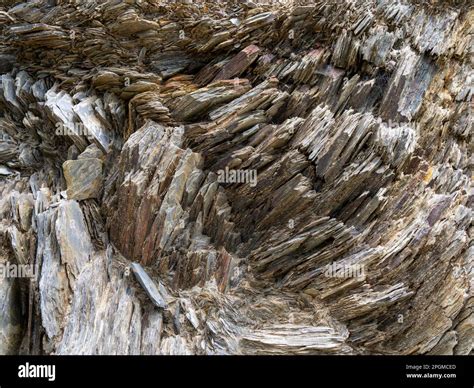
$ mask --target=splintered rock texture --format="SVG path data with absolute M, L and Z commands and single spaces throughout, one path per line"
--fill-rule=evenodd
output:
M 72 160 L 68 160 L 63 163 L 63 170 L 67 188 L 67 197 L 70 199 L 82 200 L 90 198 L 97 198 L 102 185 L 102 162 L 100 159 L 92 158 L 82 158 L 84 159 Z
M 0 6 L 0 264 L 32 266 L 37 269 L 31 277 L 0 276 L 0 354 L 411 354 L 470 355 L 474 348 L 473 141 L 472 99 L 473 95 L 474 10 L 461 1 L 371 0 L 251 2 L 241 1 L 165 1 L 87 2 L 38 0 L 33 2 L 3 1 Z
M 132 263 L 131 267 L 138 281 L 142 286 L 152 301 L 157 307 L 162 308 L 166 308 L 166 303 L 153 281 L 143 269 L 140 264 L 136 263 Z

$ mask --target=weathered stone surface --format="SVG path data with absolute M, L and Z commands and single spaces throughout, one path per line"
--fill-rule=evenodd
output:
M 132 263 L 131 268 L 136 277 L 138 281 L 142 286 L 152 301 L 157 307 L 162 308 L 166 308 L 166 303 L 153 281 L 145 271 L 142 266 L 138 263 Z
M 38 229 L 39 243 L 37 255 L 37 260 L 42 263 L 40 279 L 39 280 L 40 308 L 42 321 L 42 325 L 49 339 L 56 337 L 60 332 L 63 320 L 67 312 L 70 293 L 68 276 L 65 266 L 61 265 L 61 258 L 55 232 L 54 220 L 57 215 L 55 211 L 51 210 L 38 214 L 37 218 L 38 222 Z M 68 251 L 72 253 L 70 246 Z
M 84 151 L 78 155 L 77 159 L 101 159 L 104 155 L 102 151 L 94 144 L 90 144 Z
M 63 163 L 63 170 L 67 186 L 67 195 L 68 199 L 82 200 L 92 198 L 98 198 L 102 185 L 102 172 L 103 164 L 101 160 L 96 158 L 81 158 L 77 160 L 69 160 Z
M 21 310 L 20 290 L 16 279 L 3 278 L 0 282 L 0 309 L 2 312 L 0 319 L 0 355 L 10 355 L 18 353 L 23 331 L 23 326 Z
M 25 3 L 3 2 L 0 10 L 0 260 L 39 266 L 40 272 L 34 279 L 0 280 L 0 353 L 54 354 L 473 354 L 474 322 L 472 147 L 473 11 L 457 1 L 440 2 L 369 0 L 270 2 L 104 2 L 95 8 L 86 2 L 55 2 L 40 0 Z
M 205 88 L 199 89 L 178 99 L 175 104 L 173 111 L 174 116 L 179 120 L 185 121 L 199 116 L 206 113 L 212 108 L 219 104 L 231 101 L 248 91 L 250 87 L 248 81 L 243 79 L 238 79 L 230 81 L 221 81 L 211 84 Z
M 255 45 L 249 45 L 234 57 L 226 64 L 222 68 L 218 74 L 215 77 L 213 81 L 215 81 L 234 78 L 240 75 L 257 59 L 260 51 L 259 47 Z
M 61 264 L 65 265 L 67 269 L 69 281 L 72 287 L 74 279 L 78 277 L 82 269 L 89 260 L 93 250 L 93 246 L 91 241 L 90 234 L 85 221 L 83 213 L 78 203 L 73 200 L 61 202 L 58 208 L 58 212 L 55 227 L 57 239 L 61 256 Z
M 277 354 L 313 354 L 317 351 L 329 351 L 332 349 L 338 349 L 347 337 L 348 333 L 337 333 L 332 328 L 324 327 L 313 327 L 297 326 L 289 324 L 285 325 L 269 327 L 264 330 L 255 330 L 254 332 L 244 335 L 242 340 L 250 353 L 261 354 L 266 354 L 270 353 Z

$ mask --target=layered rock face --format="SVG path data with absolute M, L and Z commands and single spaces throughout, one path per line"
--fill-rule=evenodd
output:
M 36 269 L 30 277 L 3 276 L 0 280 L 0 353 L 11 354 L 472 354 L 474 345 L 474 291 L 472 113 L 474 34 L 474 10 L 461 1 L 432 3 L 412 0 L 382 0 L 251 3 L 238 1 L 31 1 L 23 3 L 9 0 L 0 4 L 0 264 L 30 265 Z

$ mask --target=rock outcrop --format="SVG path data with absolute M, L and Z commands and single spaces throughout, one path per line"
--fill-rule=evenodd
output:
M 0 265 L 24 265 L 36 269 L 30 277 L 0 277 L 0 354 L 472 354 L 474 346 L 473 145 L 473 88 L 474 10 L 461 1 L 434 2 L 430 6 L 419 0 L 301 1 L 261 2 L 61 1 L 40 0 L 32 2 L 4 1 L 0 7 Z

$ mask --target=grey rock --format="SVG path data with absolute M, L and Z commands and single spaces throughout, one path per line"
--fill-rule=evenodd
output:
M 468 355 L 473 352 L 472 133 L 472 11 L 460 1 L 438 2 L 376 0 L 278 3 L 272 2 L 102 2 L 96 7 L 87 2 L 35 2 L 3 2 L 0 16 L 0 260 L 39 266 L 40 274 L 29 281 L 0 281 L 0 352 L 30 354 L 209 354 L 439 354 Z
M 74 160 L 69 160 L 63 163 L 63 170 L 67 185 L 67 195 L 68 199 L 82 200 L 92 198 L 98 198 L 102 185 L 102 175 L 103 163 L 100 159 L 83 157 L 85 158 Z
M 166 303 L 157 287 L 153 281 L 141 266 L 139 263 L 132 263 L 131 268 L 136 277 L 138 281 L 142 286 L 152 301 L 156 306 L 163 309 L 167 307 Z

